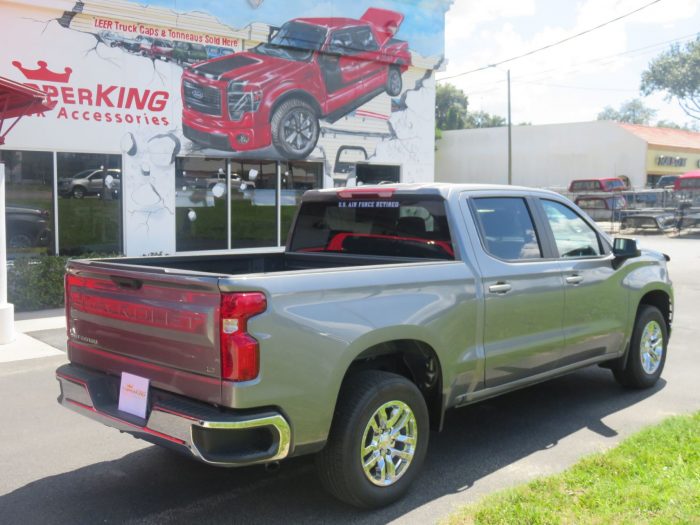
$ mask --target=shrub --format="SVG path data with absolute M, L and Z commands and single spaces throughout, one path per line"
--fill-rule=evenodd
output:
M 63 256 L 43 256 L 35 258 L 24 257 L 15 259 L 8 267 L 8 301 L 14 304 L 16 311 L 27 311 L 51 308 L 58 308 L 64 306 L 64 276 L 66 263 L 72 258 Z M 114 254 L 93 254 L 83 254 L 79 258 L 92 258 L 114 256 Z

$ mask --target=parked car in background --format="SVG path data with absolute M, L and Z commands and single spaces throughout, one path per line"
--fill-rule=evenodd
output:
M 50 217 L 50 212 L 46 210 L 13 206 L 7 206 L 5 210 L 6 230 L 7 247 L 10 249 L 16 249 L 48 246 L 51 240 Z
M 674 183 L 674 191 L 700 191 L 700 170 L 695 170 L 684 174 L 679 176 Z
M 211 45 L 206 46 L 207 59 L 216 58 L 229 55 L 234 53 L 234 49 L 230 48 L 223 47 Z
M 589 215 L 593 219 L 597 221 L 606 221 L 618 220 L 620 215 L 619 211 L 627 207 L 627 199 L 621 195 L 608 196 L 590 195 L 577 196 L 574 203 Z
M 105 177 L 109 175 L 116 181 L 116 187 L 106 188 L 112 192 L 112 198 L 117 198 L 119 194 L 118 189 L 121 173 L 121 169 L 107 169 L 98 168 L 84 170 L 69 178 L 63 178 L 58 180 L 58 194 L 66 198 L 71 197 L 79 199 L 86 196 L 102 194 L 105 190 Z
M 629 188 L 621 178 L 614 177 L 612 178 L 604 178 L 582 179 L 573 180 L 569 186 L 569 192 L 573 193 L 588 192 L 594 192 L 599 191 L 603 192 L 616 191 L 622 191 Z
M 149 51 L 149 55 L 153 58 L 157 58 L 162 59 L 166 61 L 172 59 L 174 49 L 173 44 L 171 41 L 160 39 L 155 39 L 150 47 Z
M 139 35 L 141 36 L 136 37 L 139 42 L 139 52 L 144 56 L 150 56 L 151 52 L 151 48 L 153 44 L 153 39 L 149 37 Z
M 189 64 L 209 59 L 205 45 L 195 43 L 176 41 L 173 46 L 172 59 L 176 62 L 183 64 Z
M 673 189 L 675 182 L 679 177 L 679 175 L 665 175 L 660 177 L 653 187 L 655 189 Z

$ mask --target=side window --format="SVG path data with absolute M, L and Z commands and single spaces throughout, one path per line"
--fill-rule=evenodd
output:
M 354 29 L 353 42 L 355 48 L 362 51 L 375 51 L 379 49 L 379 48 L 369 27 L 362 27 Z
M 540 245 L 532 219 L 525 200 L 521 198 L 502 197 L 504 198 L 474 198 L 474 206 L 480 231 L 485 248 L 490 254 L 503 259 L 512 260 L 541 258 L 542 254 Z
M 553 233 L 559 255 L 564 258 L 597 256 L 602 254 L 598 235 L 578 214 L 568 207 L 560 203 L 548 200 L 542 200 L 542 205 Z

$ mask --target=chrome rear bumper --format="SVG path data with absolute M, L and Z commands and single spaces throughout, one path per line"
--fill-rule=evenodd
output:
M 289 453 L 291 441 L 291 432 L 289 424 L 281 414 L 273 410 L 251 411 L 221 411 L 215 407 L 166 392 L 151 388 L 147 418 L 143 419 L 118 410 L 119 378 L 68 364 L 56 369 L 56 376 L 61 388 L 58 402 L 65 407 L 99 422 L 153 443 L 169 447 L 189 455 L 205 463 L 220 466 L 239 466 L 277 461 L 286 457 Z

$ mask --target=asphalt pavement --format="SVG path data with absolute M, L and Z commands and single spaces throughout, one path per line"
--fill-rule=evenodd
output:
M 561 471 L 585 455 L 610 448 L 629 435 L 668 416 L 700 410 L 700 389 L 696 388 L 700 362 L 696 341 L 700 334 L 696 316 L 700 302 L 700 238 L 641 237 L 642 244 L 671 254 L 670 270 L 676 289 L 675 319 L 665 372 L 655 388 L 644 391 L 628 391 L 615 384 L 609 371 L 593 367 L 539 385 L 448 413 L 444 432 L 432 434 L 425 467 L 407 498 L 390 507 L 374 512 L 361 512 L 338 502 L 324 493 L 314 473 L 313 457 L 284 461 L 277 472 L 268 472 L 262 467 L 223 469 L 209 467 L 102 426 L 57 406 L 58 385 L 52 371 L 66 360 L 64 353 L 0 362 L 0 415 L 4 424 L 0 426 L 0 523 L 209 523 L 433 523 L 445 517 L 456 506 L 477 500 L 484 495 L 544 475 Z M 24 322 L 24 335 L 49 348 L 65 346 L 65 328 L 30 318 Z

